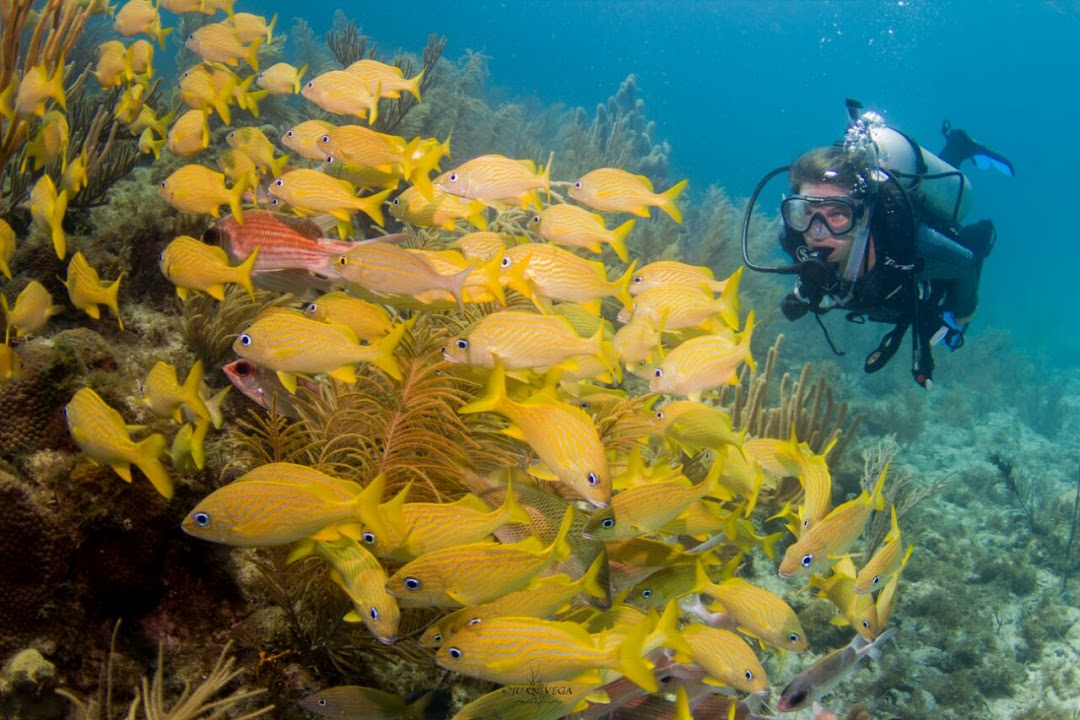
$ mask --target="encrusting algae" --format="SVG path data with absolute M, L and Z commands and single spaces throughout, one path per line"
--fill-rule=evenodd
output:
M 668 184 L 649 148 L 650 176 L 637 171 L 612 134 L 588 156 L 628 165 L 559 168 L 562 151 L 536 152 L 547 164 L 477 146 L 451 156 L 450 131 L 421 136 L 447 117 L 450 78 L 437 62 L 443 41 L 432 37 L 419 72 L 365 58 L 316 73 L 309 57 L 282 63 L 273 20 L 238 12 L 231 2 L 46 3 L 36 26 L 29 23 L 30 2 L 13 0 L 2 7 L 14 33 L 30 28 L 31 40 L 0 65 L 0 177 L 30 202 L 0 227 L 6 337 L 0 361 L 0 395 L 42 372 L 23 360 L 58 313 L 66 324 L 86 321 L 53 302 L 55 283 L 26 257 L 53 253 L 64 264 L 70 304 L 96 320 L 106 304 L 118 327 L 92 326 L 111 344 L 138 353 L 138 385 L 122 390 L 104 366 L 85 371 L 62 403 L 71 440 L 50 461 L 87 480 L 63 491 L 62 502 L 98 502 L 93 493 L 135 493 L 192 537 L 158 540 L 146 573 L 163 572 L 168 589 L 150 589 L 145 605 L 105 604 L 143 618 L 141 631 L 167 644 L 200 595 L 221 600 L 221 612 L 203 612 L 198 630 L 216 637 L 244 624 L 255 638 L 243 650 L 259 657 L 254 677 L 300 718 L 298 700 L 316 689 L 304 668 L 339 679 L 366 660 L 362 676 L 387 688 L 325 689 L 303 701 L 303 708 L 327 716 L 338 705 L 408 716 L 448 704 L 438 691 L 407 700 L 389 690 L 433 691 L 443 667 L 459 692 L 444 710 L 456 717 L 599 717 L 651 701 L 671 717 L 713 717 L 713 687 L 724 689 L 723 716 L 750 717 L 767 707 L 775 664 L 762 658 L 758 644 L 794 653 L 825 648 L 803 628 L 776 578 L 767 589 L 738 576 L 741 567 L 775 565 L 775 535 L 761 534 L 761 522 L 779 511 L 797 539 L 777 569 L 780 577 L 812 570 L 814 583 L 845 574 L 830 567 L 854 546 L 871 513 L 884 511 L 884 468 L 873 491 L 832 509 L 829 447 L 815 456 L 802 429 L 764 444 L 757 426 L 775 353 L 759 376 L 752 348 L 754 313 L 741 311 L 737 257 L 714 270 L 642 254 L 636 234 L 676 231 L 686 181 Z M 85 161 L 64 138 L 66 63 L 91 12 L 114 12 L 112 30 L 83 74 L 117 97 L 109 132 L 134 136 L 153 177 L 141 197 L 183 230 L 125 257 L 157 262 L 156 291 L 135 283 L 143 265 L 103 282 L 83 252 L 96 244 L 64 216 L 81 184 L 61 180 L 68 168 Z M 204 690 L 189 691 L 167 712 L 161 671 L 138 687 L 130 708 L 152 718 L 196 716 L 212 693 L 236 677 L 223 652 Z M 892 531 L 851 594 L 824 593 L 831 599 L 895 594 L 905 559 L 895 513 Z M 187 62 L 175 99 L 155 81 L 153 42 L 167 48 L 174 25 L 186 29 Z M 280 607 L 271 632 L 246 625 L 243 593 L 272 597 Z M 563 693 L 544 715 L 527 715 L 526 687 Z M 211 569 L 221 588 L 184 583 L 187 564 Z M 263 569 L 264 581 L 241 577 L 231 563 Z M 199 540 L 247 550 L 227 556 Z M 217 369 L 242 391 L 227 397 Z M 108 468 L 132 487 L 107 484 Z M 10 137 L 36 140 L 21 153 Z M 85 718 L 91 709 L 64 691 Z M 890 632 L 880 612 L 873 633 Z M 259 406 L 239 409 L 241 392 Z

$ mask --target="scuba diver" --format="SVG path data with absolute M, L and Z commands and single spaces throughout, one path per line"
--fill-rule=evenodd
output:
M 788 167 L 779 168 L 766 175 L 755 189 L 743 220 L 743 261 L 755 271 L 797 275 L 796 287 L 780 303 L 784 316 L 793 321 L 813 312 L 834 352 L 839 354 L 819 317 L 833 309 L 845 310 L 848 321 L 886 323 L 894 326 L 867 357 L 863 368 L 870 374 L 884 367 L 900 347 L 909 327 L 912 331 L 912 374 L 919 386 L 931 388 L 934 365 L 930 348 L 939 343 L 952 351 L 960 348 L 977 304 L 977 292 L 982 265 L 997 239 L 991 220 L 960 225 L 971 201 L 970 183 L 957 166 L 970 158 L 976 165 L 1015 175 L 1013 164 L 946 122 L 941 127 L 947 143 L 939 155 L 930 153 L 905 134 L 886 125 L 878 113 L 864 111 L 857 101 L 847 100 L 850 125 L 843 141 L 807 152 Z M 789 266 L 767 267 L 750 261 L 748 246 L 749 221 L 758 194 L 770 179 L 787 171 L 791 193 L 782 200 L 780 246 L 795 263 Z

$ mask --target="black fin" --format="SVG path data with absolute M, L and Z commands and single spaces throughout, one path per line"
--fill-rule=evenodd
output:
M 958 169 L 963 161 L 970 159 L 979 169 L 993 169 L 1010 176 L 1015 176 L 1015 169 L 1012 163 L 1005 157 L 976 142 L 964 131 L 960 129 L 952 129 L 951 125 L 947 119 L 942 126 L 942 133 L 946 139 L 945 145 L 938 155 L 940 159 Z

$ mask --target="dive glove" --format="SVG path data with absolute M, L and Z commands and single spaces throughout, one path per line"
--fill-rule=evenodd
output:
M 959 324 L 952 312 L 946 311 L 941 316 L 941 326 L 934 334 L 931 338 L 930 345 L 932 346 L 941 343 L 951 351 L 958 349 L 963 346 L 968 323 Z

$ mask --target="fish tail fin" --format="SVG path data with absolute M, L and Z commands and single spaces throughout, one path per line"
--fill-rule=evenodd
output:
M 606 323 L 602 320 L 598 324 L 597 332 L 589 339 L 591 348 L 590 355 L 597 358 L 609 372 L 614 382 L 622 382 L 622 368 L 616 356 L 613 343 L 605 338 Z
M 259 102 L 270 93 L 267 89 L 246 92 L 243 96 L 246 109 L 256 118 L 260 118 Z
M 64 84 L 65 62 L 65 58 L 62 54 L 58 60 L 53 76 L 48 80 L 48 87 L 51 95 L 62 109 L 66 111 L 66 94 Z
M 600 578 L 604 573 L 606 558 L 606 553 L 600 552 L 579 581 L 580 585 L 581 591 L 590 596 L 598 599 L 605 600 L 609 597 L 609 590 L 601 584 Z
M 465 218 L 481 231 L 486 231 L 488 227 L 487 219 L 484 213 L 484 205 L 478 201 L 473 201 L 468 204 L 469 213 Z
M 633 274 L 637 266 L 636 258 L 630 265 L 625 272 L 615 283 L 615 291 L 614 296 L 622 303 L 624 308 L 630 313 L 633 309 L 633 298 L 629 291 L 629 287 L 632 280 Z
M 270 161 L 270 168 L 272 175 L 276 178 L 283 174 L 290 160 L 290 156 L 286 154 Z
M 370 106 L 367 119 L 369 126 L 373 129 L 378 117 L 378 112 L 379 102 L 382 95 L 382 83 L 381 80 L 377 83 L 375 92 L 371 97 Z
M 151 32 L 156 39 L 161 49 L 164 50 L 165 46 L 165 38 L 172 32 L 173 28 L 168 28 L 162 27 L 159 20 L 155 20 L 151 26 Z
M 779 531 L 770 535 L 760 538 L 760 544 L 767 557 L 774 560 L 776 556 L 776 543 L 786 536 L 783 531 Z
M 357 207 L 371 218 L 378 226 L 384 226 L 384 216 L 382 210 L 382 206 L 393 190 L 390 188 L 376 194 L 359 199 L 360 201 Z
M 413 321 L 399 323 L 390 333 L 369 347 L 375 351 L 369 361 L 392 378 L 399 381 L 403 378 L 402 372 L 394 354 L 405 333 L 412 326 Z
M 889 467 L 888 463 L 885 464 L 871 494 L 868 499 L 868 504 L 875 510 L 881 511 L 885 509 L 885 500 L 883 492 L 884 485 Z
M 754 325 L 754 313 L 752 309 L 748 315 L 744 329 L 740 336 L 739 347 L 743 354 L 743 358 L 752 371 L 756 372 L 757 367 L 752 355 L 750 346 Z
M 476 264 L 475 260 L 469 264 L 466 268 L 453 275 L 445 277 L 447 287 L 446 288 L 453 296 L 457 303 L 459 310 L 464 310 L 464 294 L 465 285 Z
M 629 630 L 623 641 L 615 651 L 617 668 L 625 677 L 650 693 L 655 693 L 659 691 L 658 681 L 644 659 L 646 638 L 648 633 L 648 625 L 644 623 L 638 623 Z M 654 618 L 656 611 L 651 611 Z
M 10 318 L 11 310 L 9 303 L 6 297 L 3 293 L 0 293 L 0 311 L 2 311 L 5 321 L 5 344 L 10 344 L 10 336 L 12 327 Z
M 511 482 L 507 484 L 506 497 L 500 509 L 500 516 L 503 523 L 510 523 L 531 524 L 532 520 L 530 514 L 519 504 Z
M 548 203 L 551 202 L 550 177 L 551 167 L 553 163 L 554 151 L 550 151 L 548 162 L 541 175 L 542 186 L 546 193 Z M 541 211 L 542 207 L 537 201 L 537 209 Z
M 104 303 L 114 314 L 117 319 L 119 328 L 122 332 L 124 328 L 122 320 L 119 313 L 118 294 L 120 284 L 123 277 L 123 273 L 115 281 L 104 290 Z
M 302 77 L 306 72 L 308 68 L 308 64 L 304 64 L 296 73 L 293 85 L 293 93 L 298 94 L 302 86 L 302 82 L 301 81 Z
M 558 532 L 551 544 L 546 548 L 546 552 L 552 563 L 559 562 L 565 559 L 571 555 L 574 550 L 567 540 L 568 536 L 573 524 L 574 516 L 574 510 L 573 506 L 568 505 Z
M 204 444 L 211 422 L 207 419 L 200 419 L 196 422 L 192 436 L 191 443 L 191 455 L 197 469 L 202 470 L 205 466 L 206 461 Z
M 725 282 L 720 299 L 720 315 L 722 319 L 729 327 L 734 329 L 739 326 L 739 289 L 741 281 L 743 266 L 740 266 Z
M 682 214 L 680 209 L 676 203 L 676 199 L 685 189 L 689 181 L 685 179 L 661 194 L 662 202 L 659 207 L 670 216 L 677 223 L 682 223 Z
M 48 213 L 52 239 L 55 250 L 59 259 L 63 261 L 66 256 L 66 236 L 63 229 L 62 222 L 66 212 L 68 195 L 66 190 L 61 190 L 50 208 Z
M 901 535 L 897 517 L 895 504 L 890 503 L 891 526 L 889 531 L 882 542 L 887 543 L 897 540 Z
M 167 442 L 164 436 L 158 433 L 154 433 L 135 445 L 134 457 L 130 459 L 147 477 L 159 493 L 167 499 L 171 499 L 174 491 L 172 481 L 167 470 L 158 458 L 166 452 Z
M 507 304 L 503 285 L 501 281 L 501 266 L 504 255 L 503 251 L 500 251 L 488 261 L 484 267 L 485 282 L 484 286 L 494 296 L 501 306 L 505 308 Z
M 256 39 L 246 48 L 246 52 L 244 58 L 254 72 L 258 73 L 259 71 L 258 51 L 265 40 L 261 37 Z
M 628 262 L 628 251 L 626 245 L 626 239 L 633 229 L 636 223 L 636 219 L 630 219 L 612 231 L 611 237 L 609 243 L 622 262 Z
M 245 261 L 235 268 L 236 274 L 236 282 L 242 286 L 247 292 L 253 301 L 255 298 L 254 288 L 252 278 L 253 267 L 256 262 L 259 253 L 260 247 L 256 247 Z
M 691 649 L 678 630 L 678 622 L 681 612 L 681 607 L 677 599 L 671 599 L 667 604 L 652 630 L 644 640 L 644 649 L 648 652 L 658 647 L 665 647 L 688 655 L 692 654 Z M 702 564 L 700 559 L 695 562 L 699 569 Z
M 510 402 L 506 389 L 506 383 L 505 370 L 501 363 L 497 363 L 490 375 L 488 387 L 486 393 L 477 399 L 460 407 L 458 413 L 465 414 L 485 412 L 495 412 L 502 413 L 508 406 Z
M 418 103 L 421 102 L 421 84 L 425 70 L 421 70 L 418 74 L 409 80 L 406 89 L 408 92 L 414 96 Z
M 272 34 L 278 18 L 278 14 L 279 13 L 275 12 L 271 19 L 270 23 L 267 26 L 267 30 L 266 35 L 265 42 L 268 46 L 272 41 Z
M 236 218 L 239 224 L 243 225 L 243 206 L 242 204 L 243 196 L 247 189 L 245 182 L 237 182 L 228 192 L 228 204 L 232 213 Z
M 197 360 L 192 366 L 182 386 L 182 396 L 184 405 L 201 419 L 209 420 L 211 415 L 200 393 L 204 372 L 204 366 L 202 360 Z

